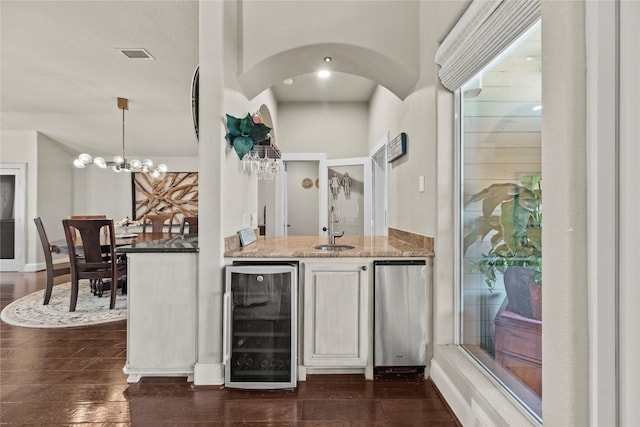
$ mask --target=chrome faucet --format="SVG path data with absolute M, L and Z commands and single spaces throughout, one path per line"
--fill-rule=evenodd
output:
M 334 214 L 335 206 L 333 205 L 332 204 L 330 209 L 329 216 L 329 225 L 328 229 L 329 239 L 329 244 L 334 246 L 335 242 L 335 238 L 344 236 L 344 231 L 338 232 L 334 232 L 334 224 L 340 221 L 336 219 L 335 218 L 335 212 Z

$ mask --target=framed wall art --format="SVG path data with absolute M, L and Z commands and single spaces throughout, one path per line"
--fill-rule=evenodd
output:
M 145 214 L 175 213 L 174 223 L 179 223 L 183 216 L 198 216 L 198 172 L 167 172 L 158 178 L 154 178 L 144 173 L 132 173 L 132 186 L 133 208 L 132 219 L 141 220 Z

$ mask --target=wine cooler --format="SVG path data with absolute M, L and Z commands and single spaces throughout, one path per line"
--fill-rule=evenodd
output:
M 297 382 L 296 344 L 297 330 L 297 269 L 295 265 L 234 265 L 226 267 L 224 346 L 225 362 L 225 386 L 237 388 L 294 388 Z

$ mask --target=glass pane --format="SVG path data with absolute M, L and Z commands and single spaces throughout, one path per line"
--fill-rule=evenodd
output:
M 231 288 L 233 297 L 231 327 L 231 382 L 291 382 L 292 345 L 291 312 L 291 273 L 263 274 L 250 274 L 232 273 Z
M 14 208 L 15 198 L 15 175 L 0 175 L 0 196 L 1 200 L 0 205 L 0 259 L 15 259 L 15 212 Z
M 463 87 L 461 100 L 462 136 L 463 228 L 461 290 L 461 342 L 482 364 L 535 414 L 541 417 L 541 243 L 541 54 L 539 25 L 473 81 Z
M 334 231 L 344 231 L 345 235 L 358 236 L 364 235 L 364 167 L 361 165 L 351 165 L 349 166 L 333 166 L 328 169 L 328 207 L 334 206 L 334 227 Z

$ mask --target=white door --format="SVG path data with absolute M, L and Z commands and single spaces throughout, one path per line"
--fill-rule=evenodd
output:
M 371 158 L 366 157 L 358 158 L 332 159 L 321 162 L 321 167 L 324 171 L 320 177 L 320 192 L 325 192 L 326 197 L 321 200 L 320 209 L 320 228 L 328 227 L 328 212 L 333 205 L 336 222 L 334 226 L 334 231 L 344 231 L 346 235 L 373 235 L 372 216 L 372 181 Z
M 285 235 L 294 236 L 301 236 L 316 235 L 318 230 L 319 194 L 319 190 L 316 184 L 318 181 L 319 165 L 318 161 L 285 161 L 286 173 L 286 203 L 287 203 Z
M 276 214 L 275 234 L 284 236 L 291 235 L 317 235 L 326 219 L 326 204 L 322 207 L 325 191 L 322 186 L 323 163 L 326 159 L 326 153 L 282 153 L 283 166 L 278 179 L 278 193 L 277 197 L 279 210 Z
M 13 163 L 0 163 L 0 271 L 23 271 L 25 262 L 26 244 L 26 165 Z

